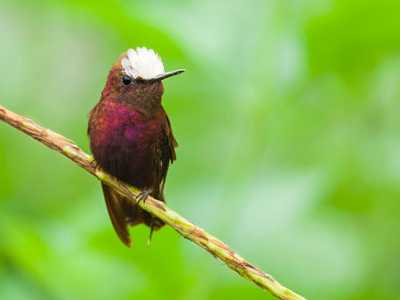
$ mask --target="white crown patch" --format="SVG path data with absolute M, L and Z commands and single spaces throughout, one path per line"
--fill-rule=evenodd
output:
M 130 49 L 126 52 L 126 57 L 121 59 L 121 64 L 123 68 L 126 75 L 130 76 L 135 79 L 142 79 L 149 80 L 153 78 L 157 75 L 164 73 L 164 68 L 163 63 L 159 55 L 154 52 L 154 50 L 143 47 L 142 48 L 138 47 L 136 50 Z

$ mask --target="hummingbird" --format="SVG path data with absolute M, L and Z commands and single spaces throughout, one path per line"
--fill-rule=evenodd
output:
M 186 71 L 182 69 L 166 73 L 160 56 L 153 51 L 142 46 L 122 54 L 109 73 L 106 84 L 102 92 L 100 100 L 90 112 L 87 132 L 90 140 L 90 148 L 97 166 L 119 180 L 137 188 L 142 191 L 138 196 L 140 201 L 144 201 L 148 195 L 165 202 L 163 191 L 169 166 L 176 160 L 175 148 L 178 144 L 172 132 L 170 121 L 161 103 L 164 90 L 162 80 Z M 121 195 L 113 188 L 101 182 L 102 189 L 110 219 L 115 231 L 119 238 L 126 246 L 131 247 L 132 243 L 128 227 L 143 223 L 150 227 L 149 243 L 154 229 L 158 230 L 165 225 L 163 221 L 144 210 L 135 202 Z

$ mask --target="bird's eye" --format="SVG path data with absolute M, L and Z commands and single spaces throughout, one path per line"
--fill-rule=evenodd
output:
M 124 75 L 122 79 L 122 81 L 123 85 L 127 86 L 131 84 L 132 80 L 130 76 Z

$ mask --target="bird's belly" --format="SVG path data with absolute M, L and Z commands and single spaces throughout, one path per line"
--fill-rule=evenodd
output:
M 102 169 L 120 180 L 138 188 L 143 189 L 151 187 L 154 182 L 154 172 L 155 150 L 157 139 L 157 128 L 152 121 L 134 123 L 128 124 L 117 124 L 117 126 L 111 126 L 100 134 L 93 133 L 93 137 L 91 137 L 91 150 L 97 163 Z

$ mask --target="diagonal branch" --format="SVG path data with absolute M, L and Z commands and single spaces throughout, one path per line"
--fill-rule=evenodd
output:
M 246 261 L 221 241 L 214 237 L 184 218 L 174 211 L 169 208 L 162 202 L 148 196 L 145 202 L 140 200 L 139 205 L 145 210 L 156 216 L 173 228 L 186 239 L 190 240 L 209 252 L 216 258 L 220 259 L 231 269 L 235 271 L 241 276 L 253 282 L 263 289 L 268 290 L 271 294 L 280 299 L 287 300 L 306 300 L 303 297 L 298 295 L 282 285 L 272 277 Z M 102 181 L 116 189 L 120 193 L 128 197 L 133 201 L 139 192 L 136 188 L 126 185 L 95 167 L 92 163 L 92 157 L 81 150 L 76 144 L 64 137 L 48 129 L 43 128 L 30 120 L 14 113 L 6 109 L 0 105 L 0 119 L 19 130 L 23 132 L 54 150 L 62 154 L 87 171 Z

